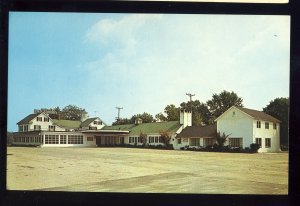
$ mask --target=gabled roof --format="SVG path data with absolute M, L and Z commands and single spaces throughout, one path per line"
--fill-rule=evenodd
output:
M 91 123 L 97 119 L 99 119 L 105 126 L 105 124 L 99 117 L 95 117 L 93 118 L 89 118 L 82 122 L 80 126 L 83 127 L 88 127 L 90 123 Z
M 40 113 L 31 114 L 27 116 L 23 119 L 17 123 L 17 125 L 28 124 L 30 124 L 31 119 L 32 120 L 41 114 L 45 114 L 44 115 L 46 114 L 44 112 L 40 112 Z
M 79 128 L 81 123 L 80 121 L 70 120 L 64 120 L 52 119 L 54 124 L 60 127 L 68 129 L 75 129 Z
M 23 119 L 17 123 L 17 125 L 28 124 L 29 124 L 30 121 L 39 115 L 40 114 L 31 114 L 27 116 Z
M 205 126 L 189 126 L 182 130 L 182 132 L 177 135 L 176 138 L 180 138 L 197 137 L 216 137 L 217 131 L 217 126 L 215 125 L 209 125 Z
M 235 108 L 243 112 L 253 118 L 253 119 L 267 121 L 274 122 L 278 122 L 280 123 L 281 121 L 272 116 L 265 113 L 264 112 L 251 109 L 241 107 L 233 106 L 231 107 L 218 117 L 215 121 L 216 121 L 228 111 L 232 108 Z
M 235 107 L 242 111 L 254 118 L 260 120 L 268 121 L 273 122 L 281 122 L 281 121 L 272 116 L 265 113 L 261 111 L 254 110 L 240 107 Z

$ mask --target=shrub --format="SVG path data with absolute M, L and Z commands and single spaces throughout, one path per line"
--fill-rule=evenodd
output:
M 250 143 L 250 152 L 255 153 L 257 153 L 259 148 L 260 148 L 260 145 L 256 143 L 252 143 L 251 145 Z

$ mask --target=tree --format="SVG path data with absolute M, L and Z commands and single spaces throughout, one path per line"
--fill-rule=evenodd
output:
M 242 101 L 244 100 L 232 91 L 230 92 L 224 90 L 219 94 L 213 94 L 212 99 L 207 101 L 207 105 L 211 115 L 210 122 L 211 123 L 218 117 L 222 114 L 228 109 L 232 106 L 236 106 L 243 107 Z
M 169 105 L 167 105 L 164 110 L 164 111 L 167 115 L 167 121 L 179 121 L 180 115 L 179 117 L 180 113 L 180 108 L 175 106 L 176 105 L 171 104 Z
M 196 126 L 203 124 L 209 124 L 210 113 L 206 104 L 202 103 L 198 100 L 194 100 L 196 101 L 183 102 L 180 104 L 181 108 L 191 110 L 192 108 L 192 124 Z
M 227 135 L 223 132 L 222 136 L 219 131 L 218 133 L 217 131 L 216 137 L 216 141 L 217 145 L 221 148 L 223 148 L 225 143 L 226 143 L 227 139 L 230 135 Z
M 155 115 L 156 121 L 167 121 L 168 120 L 167 117 L 166 117 L 161 113 L 159 113 Z
M 169 146 L 170 148 L 170 142 L 171 136 L 169 132 L 163 130 L 161 131 L 160 132 L 160 136 L 162 140 L 162 141 L 168 149 Z
M 281 121 L 280 130 L 280 141 L 281 145 L 288 146 L 288 135 L 289 115 L 289 98 L 286 98 L 282 97 L 280 98 L 276 98 L 273 100 L 264 108 L 263 109 L 264 112 L 280 120 Z
M 120 118 L 118 122 L 118 120 L 112 123 L 112 125 L 121 125 L 128 124 L 132 124 L 131 119 L 125 118 Z
M 64 107 L 61 113 L 61 118 L 67 120 L 79 120 L 77 121 L 81 120 L 82 114 L 84 111 L 85 113 L 85 109 L 80 108 L 74 105 L 69 105 L 65 107 Z
M 147 141 L 147 135 L 145 134 L 141 131 L 140 130 L 140 135 L 139 136 L 144 147 L 146 145 Z
M 154 119 L 152 115 L 148 113 L 144 112 L 143 114 L 137 114 L 132 116 L 131 119 L 131 123 L 135 123 L 135 122 L 137 118 L 141 118 L 143 123 L 149 123 L 154 121 Z

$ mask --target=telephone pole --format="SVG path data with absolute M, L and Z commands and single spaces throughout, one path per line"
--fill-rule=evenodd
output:
M 120 119 L 120 110 L 124 108 L 122 107 L 116 107 L 116 108 L 118 111 L 118 116 L 116 118 L 117 121 L 121 120 Z
M 187 93 L 185 94 L 188 95 L 190 98 L 190 102 L 192 102 L 192 96 L 195 96 L 195 94 Z
M 187 93 L 185 94 L 188 95 L 190 98 L 190 105 L 191 109 L 190 107 L 191 111 L 192 111 L 192 97 L 196 95 L 195 94 Z

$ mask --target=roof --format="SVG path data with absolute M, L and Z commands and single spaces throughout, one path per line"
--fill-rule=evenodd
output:
M 81 123 L 80 121 L 70 120 L 64 120 L 52 119 L 54 124 L 60 127 L 70 129 L 75 129 L 79 128 Z
M 181 126 L 179 122 L 180 121 L 170 121 L 166 122 L 162 122 L 144 123 L 138 125 L 132 124 L 108 126 L 103 127 L 101 130 L 125 130 L 130 131 L 129 135 L 140 135 L 140 133 L 148 134 L 159 133 L 163 131 L 172 132 L 176 132 Z
M 189 126 L 182 130 L 182 132 L 177 135 L 176 138 L 196 137 L 216 137 L 217 131 L 217 126 L 215 125 L 208 125 L 206 126 Z
M 167 122 L 162 122 L 146 123 L 140 124 L 132 128 L 130 135 L 140 135 L 140 133 L 149 134 L 155 133 L 159 133 L 163 131 L 170 132 L 176 132 L 181 126 L 179 122 L 180 121 L 169 121 Z
M 23 124 L 29 124 L 31 120 L 38 116 L 39 114 L 40 113 L 36 114 L 31 114 L 26 117 L 17 123 L 18 125 Z
M 130 131 L 130 130 L 137 125 L 134 124 L 126 124 L 122 125 L 117 125 L 109 126 L 105 126 L 100 130 L 126 130 Z
M 88 127 L 90 123 L 91 123 L 95 120 L 99 118 L 96 117 L 94 118 L 89 118 L 84 121 L 81 123 L 81 127 Z
M 272 116 L 265 113 L 261 111 L 254 110 L 240 107 L 235 107 L 242 111 L 254 118 L 260 120 L 268 121 L 273 122 L 281 122 L 281 121 Z

